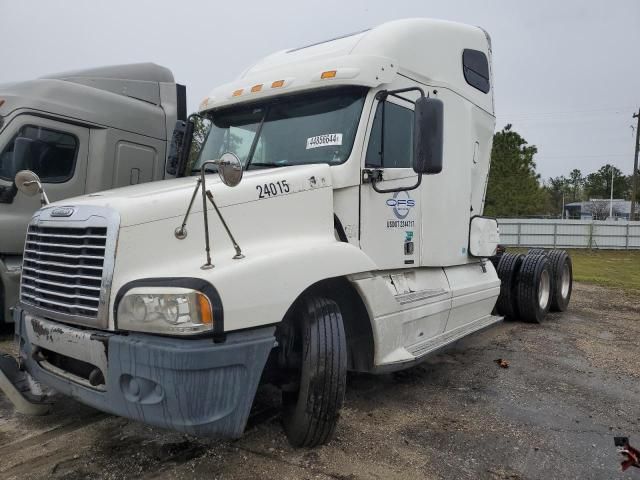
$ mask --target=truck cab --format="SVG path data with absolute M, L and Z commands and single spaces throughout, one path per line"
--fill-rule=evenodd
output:
M 284 429 L 293 445 L 312 446 L 330 441 L 344 396 L 347 370 L 380 373 L 407 368 L 425 359 L 427 355 L 502 318 L 492 314 L 501 284 L 490 261 L 498 242 L 497 223 L 482 216 L 494 125 L 490 36 L 481 28 L 427 19 L 409 19 L 390 22 L 360 33 L 276 53 L 256 63 L 232 83 L 218 87 L 202 101 L 199 112 L 189 118 L 187 133 L 198 126 L 203 134 L 197 159 L 182 162 L 177 179 L 123 188 L 57 202 L 36 212 L 28 226 L 24 265 L 19 306 L 14 313 L 23 367 L 34 380 L 97 408 L 155 425 L 201 435 L 240 436 L 261 378 L 281 387 Z M 194 140 L 186 133 L 182 159 Z
M 17 191 L 13 180 L 18 171 L 28 169 L 40 176 L 50 200 L 55 201 L 107 189 L 158 180 L 165 178 L 165 159 L 168 153 L 168 145 L 176 120 L 186 118 L 186 100 L 184 87 L 176 84 L 171 71 L 158 65 L 148 63 L 112 66 L 50 75 L 31 81 L 0 85 L 0 220 L 2 227 L 0 234 L 0 322 L 12 320 L 9 310 L 17 301 L 25 232 L 31 216 L 41 205 L 37 198 L 16 195 Z

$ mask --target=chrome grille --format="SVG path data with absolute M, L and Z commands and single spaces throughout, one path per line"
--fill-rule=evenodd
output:
M 23 260 L 21 291 L 21 299 L 23 303 L 35 306 L 40 308 L 65 314 L 94 318 L 98 316 L 107 241 L 107 227 L 95 227 L 45 226 L 33 224 L 28 227 Z

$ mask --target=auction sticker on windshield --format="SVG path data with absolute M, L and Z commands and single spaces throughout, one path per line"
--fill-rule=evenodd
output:
M 310 137 L 307 140 L 306 149 L 311 149 L 320 147 L 338 145 L 342 145 L 342 133 L 334 133 L 332 134 L 327 134 Z

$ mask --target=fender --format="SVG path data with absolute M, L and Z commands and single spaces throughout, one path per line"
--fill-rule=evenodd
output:
M 330 215 L 325 219 L 318 220 L 319 230 L 308 236 L 301 235 L 293 239 L 274 238 L 267 242 L 258 238 L 244 243 L 240 240 L 245 257 L 239 260 L 231 259 L 234 253 L 224 233 L 213 223 L 212 228 L 213 247 L 212 254 L 214 267 L 206 270 L 200 268 L 205 261 L 202 222 L 193 222 L 186 240 L 178 240 L 171 234 L 180 220 L 169 219 L 139 227 L 125 228 L 120 231 L 110 299 L 110 311 L 114 311 L 118 291 L 129 282 L 145 278 L 188 277 L 206 280 L 218 291 L 223 305 L 225 332 L 279 323 L 298 296 L 310 286 L 322 280 L 375 270 L 377 266 L 364 252 L 354 245 L 338 241 L 335 237 Z M 257 237 L 261 231 L 252 228 L 250 234 Z M 109 327 L 114 328 L 113 318 L 109 320 Z M 145 249 L 134 248 L 144 242 Z
M 219 290 L 225 314 L 225 330 L 229 331 L 266 325 L 280 322 L 291 305 L 310 286 L 322 280 L 375 270 L 376 266 L 368 256 L 355 246 L 341 242 L 328 243 L 302 246 L 294 250 L 289 249 L 276 251 L 267 256 L 243 259 L 231 268 L 213 272 L 205 277 Z

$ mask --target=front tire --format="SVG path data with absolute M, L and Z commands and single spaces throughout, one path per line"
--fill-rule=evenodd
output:
M 333 435 L 344 399 L 346 387 L 347 359 L 346 341 L 342 317 L 338 304 L 327 298 L 310 295 L 300 299 L 293 316 L 289 320 L 286 356 L 290 365 L 292 361 L 297 364 L 291 371 L 294 377 L 293 388 L 283 389 L 283 419 L 284 429 L 290 443 L 297 447 L 313 447 L 328 443 Z

